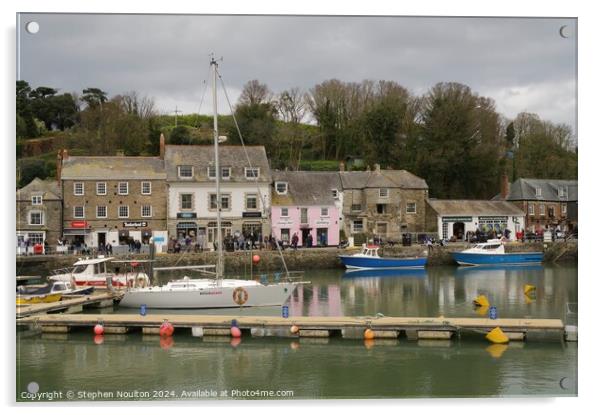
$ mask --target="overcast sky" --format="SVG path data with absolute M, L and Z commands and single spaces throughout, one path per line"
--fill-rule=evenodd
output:
M 576 20 L 568 18 L 546 19 L 523 18 L 342 17 L 134 15 L 22 14 L 18 28 L 20 47 L 17 76 L 35 86 L 51 86 L 66 92 L 79 91 L 87 87 L 98 87 L 112 95 L 132 90 L 153 97 L 159 109 L 165 113 L 173 112 L 176 105 L 186 113 L 198 112 L 209 71 L 209 53 L 224 57 L 219 66 L 232 101 L 236 101 L 244 82 L 258 78 L 276 92 L 293 87 L 307 89 L 327 79 L 336 78 L 346 81 L 393 79 L 416 94 L 422 94 L 437 82 L 452 81 L 464 83 L 480 95 L 494 98 L 499 112 L 510 118 L 523 111 L 533 112 L 548 120 L 576 126 Z M 211 113 L 210 89 L 206 91 L 200 113 Z M 39 22 L 39 33 L 31 35 L 24 28 L 29 21 Z M 220 97 L 220 113 L 228 113 L 224 99 Z M 566 24 L 565 37 L 560 36 L 560 27 Z

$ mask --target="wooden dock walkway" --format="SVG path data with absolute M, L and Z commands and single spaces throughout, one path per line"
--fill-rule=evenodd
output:
M 72 314 L 37 315 L 19 319 L 17 324 L 34 325 L 44 332 L 68 332 L 74 329 L 91 328 L 100 322 L 104 327 L 106 333 L 126 333 L 132 331 L 141 331 L 147 334 L 158 333 L 160 325 L 166 321 L 170 322 L 177 332 L 186 332 L 196 336 L 229 336 L 232 320 L 235 319 L 238 326 L 244 333 L 259 337 L 327 337 L 362 338 L 365 328 L 372 328 L 376 338 L 397 338 L 404 335 L 409 339 L 448 339 L 461 332 L 485 333 L 496 327 L 500 327 L 513 340 L 536 339 L 545 337 L 563 339 L 565 329 L 561 319 L 515 319 L 459 318 L 444 317 L 434 318 L 400 317 L 293 317 L 287 318 L 267 316 L 240 316 L 152 314 L 144 316 L 137 314 L 104 314 L 100 315 Z M 290 329 L 293 325 L 298 327 L 298 332 L 292 333 Z
M 51 313 L 77 313 L 82 311 L 84 307 L 93 307 L 97 308 L 112 307 L 115 301 L 122 294 L 108 291 L 85 296 L 77 296 L 69 297 L 65 296 L 61 301 L 49 303 L 45 303 L 21 305 L 16 305 L 16 316 L 18 320 L 33 315 Z

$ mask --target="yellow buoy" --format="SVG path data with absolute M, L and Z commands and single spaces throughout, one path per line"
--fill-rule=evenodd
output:
M 493 329 L 485 336 L 491 342 L 495 344 L 499 344 L 508 343 L 509 339 L 505 334 L 500 328 L 501 327 L 497 327 Z
M 364 335 L 364 339 L 367 340 L 372 340 L 375 338 L 375 334 L 374 334 L 373 330 L 372 330 L 368 328 L 368 329 L 365 330 Z
M 483 307 L 489 307 L 489 302 L 486 296 L 484 295 L 480 295 L 473 300 L 473 304 L 476 306 Z
M 507 349 L 509 345 L 503 344 L 492 344 L 486 348 L 486 351 L 494 358 L 500 358 Z
M 527 295 L 536 291 L 536 287 L 532 285 L 528 284 L 525 284 L 523 287 L 523 293 Z
M 477 306 L 475 310 L 476 313 L 482 316 L 486 315 L 488 313 L 489 307 L 485 307 Z

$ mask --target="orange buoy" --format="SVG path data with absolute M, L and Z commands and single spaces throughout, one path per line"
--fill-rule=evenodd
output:
M 103 325 L 99 324 L 98 324 L 96 325 L 95 325 L 93 330 L 95 335 L 103 335 L 104 333 L 104 329 Z
M 297 334 L 299 331 L 299 327 L 295 325 L 292 325 L 290 328 L 290 332 L 293 334 Z
M 367 340 L 373 340 L 375 337 L 375 335 L 372 329 L 369 328 L 364 331 L 364 339 Z
M 260 256 L 258 255 L 253 255 L 252 260 L 254 264 L 258 264 L 260 261 Z
M 236 326 L 232 326 L 230 330 L 231 334 L 232 337 L 236 338 L 240 338 L 242 333 L 241 334 L 241 330 Z
M 104 341 L 104 336 L 100 334 L 100 335 L 98 334 L 94 336 L 94 343 L 97 345 L 101 345 Z
M 167 322 L 162 323 L 159 334 L 163 337 L 168 337 L 172 336 L 174 332 L 174 328 L 172 324 L 166 321 Z

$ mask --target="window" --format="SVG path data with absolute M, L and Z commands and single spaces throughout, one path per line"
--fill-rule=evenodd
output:
M 128 218 L 129 216 L 129 206 L 125 205 L 126 206 L 119 206 L 118 209 L 118 217 L 121 218 Z
M 208 166 L 208 177 L 214 179 L 216 176 L 216 171 L 214 166 L 210 166 L 209 168 Z
M 336 189 L 332 189 L 331 191 L 332 197 L 336 199 L 337 197 L 338 199 L 338 190 Z
M 142 205 L 141 208 L 141 216 L 147 218 L 152 217 L 152 206 L 150 205 Z
M 566 216 L 567 212 L 567 206 L 566 204 L 562 204 L 561 207 L 561 214 L 564 216 Z
M 540 204 L 540 216 L 544 216 L 545 214 L 545 206 L 544 204 Z
M 249 194 L 251 195 L 246 195 L 246 204 L 245 202 L 246 209 L 257 209 L 257 195 L 255 194 Z
M 542 189 L 539 187 L 538 186 L 535 190 L 535 193 L 536 197 L 541 197 L 542 195 Z
M 119 182 L 118 185 L 118 194 L 121 195 L 128 195 L 129 187 L 128 182 Z
M 354 220 L 353 223 L 353 230 L 352 228 L 353 233 L 358 233 L 363 232 L 363 221 L 361 220 Z
M 321 208 L 321 216 L 328 216 L 328 208 Z
M 96 185 L 96 194 L 99 195 L 106 195 L 107 193 L 107 187 L 106 182 L 97 182 Z
M 178 166 L 178 176 L 181 178 L 186 178 L 184 179 L 192 178 L 193 176 L 193 167 L 189 165 L 182 165 Z
M 528 213 L 530 216 L 534 216 L 534 206 L 533 204 L 529 204 L 528 207 Z
M 27 234 L 29 242 L 34 245 L 37 244 L 43 244 L 44 242 L 44 234 L 40 232 L 28 232 Z
M 276 182 L 275 184 L 276 192 L 279 194 L 286 194 L 288 189 L 288 186 L 286 182 Z
M 193 207 L 193 194 L 180 194 L 180 209 L 184 210 L 185 209 L 192 209 Z
M 280 239 L 284 242 L 289 242 L 290 240 L 290 229 L 281 229 L 281 237 Z
M 406 213 L 409 214 L 415 214 L 416 212 L 416 203 L 414 202 L 410 202 L 406 203 Z
M 301 214 L 300 223 L 304 224 L 308 224 L 308 209 L 306 208 L 301 208 Z
M 84 183 L 82 182 L 75 182 L 74 185 L 74 195 L 78 196 L 83 195 L 84 195 Z
M 376 205 L 377 209 L 377 213 L 380 214 L 386 214 L 387 208 L 386 210 L 387 205 L 385 204 L 378 204 Z
M 141 194 L 144 195 L 150 195 L 152 192 L 152 186 L 151 182 L 146 181 L 141 183 Z
M 107 207 L 105 206 L 97 206 L 96 209 L 96 217 L 99 218 L 106 218 L 107 216 Z
M 231 175 L 231 168 L 229 167 L 221 167 L 221 178 L 225 180 L 229 180 Z
M 29 217 L 29 224 L 32 225 L 43 225 L 43 213 L 39 211 L 31 211 Z
M 283 217 L 287 217 L 289 216 L 289 212 L 288 208 L 281 208 L 281 216 Z
M 32 196 L 32 205 L 42 205 L 42 196 L 40 195 L 36 195 Z
M 361 211 L 362 209 L 362 208 L 361 204 L 352 204 L 351 206 L 351 210 L 354 211 Z
M 73 209 L 73 217 L 76 218 L 83 218 L 85 217 L 84 212 L 84 207 L 82 206 L 74 206 Z
M 230 196 L 228 195 L 222 195 L 224 194 L 220 195 L 221 199 L 221 209 L 229 209 L 230 207 Z M 215 210 L 217 209 L 217 195 L 215 194 L 210 194 L 210 209 Z
M 249 180 L 251 180 L 259 177 L 260 171 L 260 169 L 256 167 L 252 167 L 250 168 L 245 168 L 245 177 Z
M 389 195 L 389 189 L 385 188 L 380 188 L 379 191 L 379 197 L 383 198 L 387 198 Z
M 560 186 L 558 189 L 558 194 L 559 198 L 566 198 L 568 194 L 568 188 L 565 186 Z

